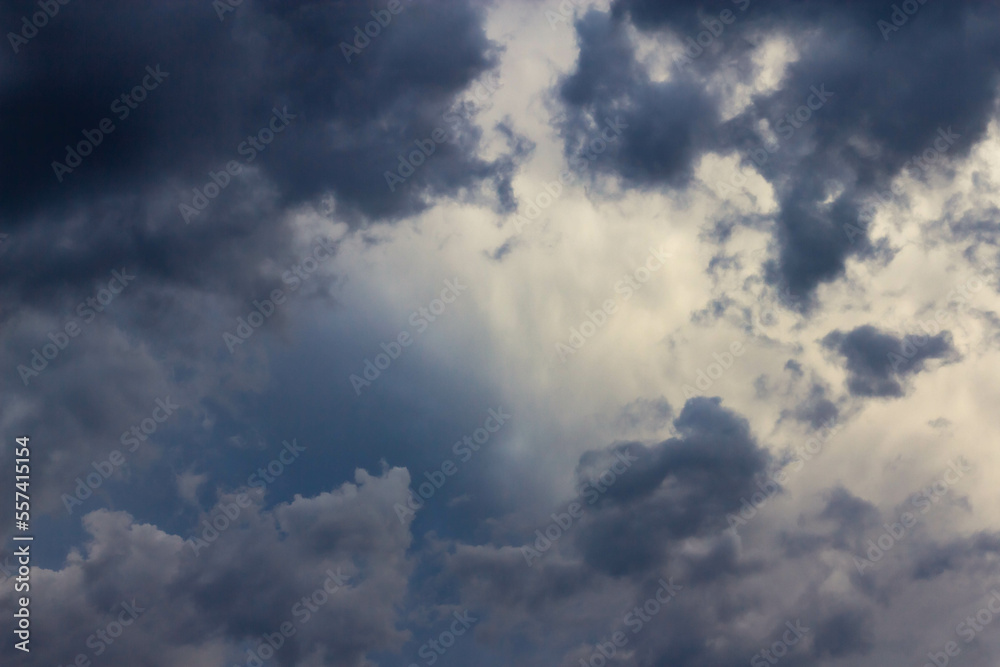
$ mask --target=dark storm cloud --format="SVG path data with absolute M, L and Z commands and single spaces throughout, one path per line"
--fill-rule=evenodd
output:
M 750 531 L 727 531 L 727 517 L 758 491 L 773 460 L 746 420 L 714 398 L 691 398 L 678 413 L 665 399 L 623 397 L 604 405 L 608 428 L 633 440 L 585 453 L 556 474 L 534 456 L 549 436 L 530 413 L 477 459 L 410 523 L 396 514 L 417 474 L 437 469 L 455 439 L 475 428 L 494 395 L 489 367 L 413 351 L 360 400 L 343 380 L 374 352 L 393 308 L 380 303 L 344 316 L 305 312 L 293 345 L 267 347 L 261 339 L 280 328 L 283 310 L 232 356 L 219 338 L 306 253 L 288 218 L 327 203 L 324 222 L 396 221 L 447 197 L 514 208 L 513 176 L 533 147 L 507 118 L 494 129 L 503 151 L 493 159 L 476 157 L 485 137 L 472 120 L 487 99 L 461 100 L 498 66 L 502 49 L 484 36 L 485 7 L 475 0 L 403 0 L 405 8 L 347 63 L 340 45 L 371 19 L 372 2 L 248 0 L 219 20 L 210 0 L 88 6 L 73 0 L 18 54 L 0 56 L 0 107 L 7 129 L 0 140 L 0 233 L 11 232 L 0 269 L 2 423 L 29 432 L 38 443 L 35 512 L 64 511 L 60 498 L 166 395 L 184 408 L 110 484 L 129 479 L 129 494 L 104 489 L 71 517 L 89 536 L 81 542 L 36 540 L 47 562 L 33 571 L 34 656 L 0 648 L 4 664 L 70 664 L 94 631 L 115 619 L 115 606 L 134 598 L 145 614 L 94 665 L 208 666 L 246 664 L 246 650 L 291 619 L 297 632 L 269 663 L 282 666 L 409 664 L 406 647 L 444 629 L 429 622 L 461 604 L 483 620 L 440 664 L 580 665 L 616 629 L 628 633 L 630 646 L 607 665 L 744 665 L 800 615 L 811 632 L 780 664 L 803 667 L 868 654 L 901 581 L 918 587 L 944 574 L 994 578 L 1000 545 L 991 533 L 936 544 L 921 526 L 869 577 L 857 577 L 850 562 L 884 522 L 875 505 L 836 485 L 813 514 L 762 512 Z M 881 3 L 721 1 L 717 5 L 616 0 L 611 16 L 591 11 L 578 24 L 581 52 L 577 70 L 559 83 L 566 156 L 579 159 L 610 124 L 623 130 L 590 165 L 639 188 L 684 187 L 704 151 L 760 147 L 756 121 L 794 111 L 811 86 L 826 83 L 837 96 L 761 167 L 780 199 L 771 281 L 800 295 L 839 275 L 851 254 L 872 257 L 873 244 L 842 233 L 866 195 L 923 146 L 936 121 L 961 127 L 961 149 L 974 140 L 985 118 L 997 23 L 990 16 L 963 22 L 959 15 L 989 10 L 932 0 L 883 46 L 874 22 L 889 12 Z M 725 124 L 702 79 L 729 57 L 745 58 L 750 29 L 790 32 L 802 52 L 781 89 Z M 845 360 L 852 394 L 899 395 L 929 360 L 955 355 L 946 332 L 905 353 L 905 342 L 869 326 L 823 339 Z M 744 2 L 749 8 L 702 57 L 668 83 L 653 82 L 637 63 L 626 20 L 644 30 L 696 34 L 704 17 Z M 522 545 L 534 542 L 535 516 L 567 508 L 532 507 L 540 475 L 594 485 L 625 453 L 636 458 L 619 474 L 538 562 L 526 565 Z M 13 372 L 116 268 L 135 267 L 136 283 L 27 388 Z M 232 484 L 275 453 L 257 450 L 283 430 L 309 444 L 308 458 L 196 552 L 189 540 L 205 536 L 203 520 L 233 512 Z M 170 75 L 59 185 L 49 163 L 109 113 L 109 103 L 157 63 Z M 827 386 L 793 360 L 780 380 L 759 382 L 758 396 L 784 397 L 782 416 L 814 429 L 842 415 Z M 286 106 L 295 119 L 187 225 L 177 207 L 239 155 L 237 145 Z M 383 175 L 441 128 L 453 135 L 391 191 Z M 663 577 L 685 586 L 634 635 L 627 614 L 650 599 Z M 292 610 L 322 587 L 331 570 L 346 576 L 306 623 Z M 344 473 L 382 458 L 409 468 L 356 473 L 355 483 L 336 486 Z M 723 295 L 691 318 L 707 325 L 737 303 Z M 317 276 L 299 298 L 331 303 L 331 279 Z M 952 230 L 972 240 L 988 238 L 990 226 L 978 218 Z M 704 236 L 717 240 L 734 231 L 732 216 Z M 0 27 L 15 26 L 24 10 L 4 7 Z M 910 87 L 952 80 L 953 87 L 916 94 Z M 16 596 L 6 581 L 0 609 L 10 615 Z M 874 162 L 852 153 L 859 144 L 881 152 Z M 104 500 L 130 510 L 85 513 Z M 470 351 L 494 338 L 473 328 Z M 568 447 L 556 438 L 549 453 L 558 462 Z M 846 188 L 827 205 L 830 182 Z M 518 244 L 507 242 L 495 252 L 498 261 Z M 768 425 L 776 412 L 759 405 Z M 889 351 L 906 358 L 894 369 Z
M 703 89 L 689 81 L 659 84 L 649 80 L 648 76 L 635 62 L 634 49 L 622 25 L 608 20 L 605 14 L 595 11 L 587 14 L 577 24 L 581 52 L 576 70 L 562 81 L 559 90 L 562 101 L 567 105 L 568 113 L 562 129 L 566 139 L 566 151 L 571 165 L 591 160 L 593 170 L 617 172 L 637 186 L 651 186 L 663 183 L 682 185 L 690 178 L 691 167 L 699 146 L 705 143 L 714 127 L 716 114 L 715 104 Z M 603 134 L 611 124 L 620 122 L 624 128 L 619 139 L 613 141 Z M 607 140 L 608 156 L 600 155 L 599 143 Z
M 891 334 L 882 332 L 870 325 L 863 325 L 849 332 L 833 331 L 821 341 L 825 347 L 835 351 L 845 358 L 848 373 L 847 386 L 851 393 L 856 396 L 899 397 L 904 396 L 904 379 L 925 370 L 924 362 L 929 359 L 955 360 L 957 353 L 952 345 L 950 333 L 944 332 L 932 337 L 907 336 L 898 338 Z
M 586 561 L 595 568 L 616 575 L 647 570 L 662 564 L 669 554 L 670 542 L 701 534 L 709 534 L 726 526 L 726 514 L 738 508 L 742 499 L 758 490 L 755 483 L 770 461 L 770 455 L 756 443 L 746 420 L 721 406 L 721 399 L 700 398 L 689 399 L 674 423 L 679 435 L 651 447 L 635 444 L 624 446 L 638 460 L 603 495 L 592 517 L 586 519 L 579 535 L 579 542 Z M 582 483 L 608 467 L 603 463 L 608 456 L 592 451 L 581 458 L 578 474 Z
M 64 512 L 59 497 L 119 445 L 119 435 L 141 418 L 156 398 L 171 395 L 206 421 L 234 411 L 233 396 L 259 387 L 268 367 L 258 348 L 227 356 L 219 336 L 282 283 L 280 275 L 308 254 L 291 232 L 288 215 L 302 205 L 322 209 L 321 200 L 331 195 L 337 222 L 394 219 L 422 210 L 437 197 L 456 195 L 482 181 L 498 190 L 500 206 L 511 206 L 509 180 L 528 147 L 508 130 L 513 153 L 487 163 L 475 157 L 480 140 L 473 109 L 458 101 L 499 64 L 499 50 L 483 33 L 484 10 L 475 3 L 411 3 L 349 64 L 339 44 L 354 40 L 354 28 L 373 19 L 362 2 L 244 3 L 220 22 L 210 2 L 150 3 L 67 4 L 20 52 L 0 48 L 0 113 L 6 124 L 0 140 L 0 232 L 9 233 L 0 270 L 0 316 L 6 334 L 0 357 L 3 394 L 24 397 L 17 428 L 52 444 L 43 450 L 45 476 L 38 479 L 37 509 Z M 76 305 L 95 295 L 111 271 L 126 267 L 138 276 L 132 285 L 26 387 L 17 370 L 77 316 Z M 441 127 L 455 143 L 442 143 L 403 186 L 390 193 L 383 174 Z M 71 173 L 53 173 L 52 161 L 66 162 L 66 147 L 94 135 L 104 117 L 115 127 Z M 178 206 L 194 204 L 193 187 L 203 191 L 212 174 L 226 187 L 186 224 Z M 251 148 L 247 136 L 282 126 L 278 114 L 289 122 L 261 152 Z M 0 26 L 15 26 L 23 10 L 7 3 L 0 10 Z M 316 276 L 308 289 L 325 298 L 328 279 Z M 280 308 L 266 326 L 279 332 L 288 311 Z M 228 161 L 238 161 L 244 173 L 225 176 Z M 487 104 L 487 95 L 474 95 L 477 107 Z M 210 392 L 212 405 L 198 404 Z
M 536 561 L 525 564 L 525 555 L 515 547 L 463 546 L 447 561 L 451 576 L 478 580 L 476 598 L 490 590 L 508 607 L 538 611 L 565 599 L 588 594 L 588 589 L 600 589 L 605 577 L 625 577 L 638 582 L 672 563 L 684 573 L 688 581 L 711 583 L 723 573 L 754 567 L 740 562 L 737 547 L 726 530 L 726 513 L 740 507 L 741 498 L 758 490 L 756 483 L 771 457 L 756 443 L 744 418 L 721 406 L 721 398 L 690 398 L 673 424 L 679 435 L 650 447 L 637 443 L 621 443 L 582 454 L 576 470 L 585 514 L 578 524 L 567 528 L 567 538 L 554 539 L 553 554 L 535 554 Z M 676 548 L 690 538 L 707 540 L 711 547 L 703 553 L 683 553 Z M 632 462 L 608 484 L 606 472 L 624 454 Z M 596 493 L 597 482 L 607 484 Z
M 118 437 L 155 398 L 171 393 L 193 407 L 210 388 L 239 392 L 257 385 L 252 368 L 266 367 L 252 350 L 239 355 L 246 368 L 232 368 L 233 357 L 219 356 L 221 333 L 280 285 L 282 273 L 308 254 L 290 231 L 289 213 L 314 208 L 341 223 L 397 218 L 419 212 L 441 196 L 473 197 L 481 182 L 494 189 L 499 207 L 513 205 L 509 181 L 530 146 L 508 127 L 502 129 L 511 151 L 488 162 L 475 157 L 482 137 L 473 123 L 476 109 L 488 104 L 488 83 L 496 90 L 500 48 L 484 34 L 485 8 L 478 2 L 408 2 L 361 52 L 346 59 L 341 43 L 354 43 L 355 28 L 373 20 L 366 2 L 245 2 L 220 20 L 211 2 L 181 0 L 169 3 L 139 4 L 118 1 L 95 6 L 69 2 L 26 44 L 0 49 L 0 117 L 5 118 L 0 140 L 0 231 L 6 235 L 0 273 L 3 392 L 26 397 L 20 428 L 52 442 L 47 470 L 55 474 L 44 494 L 46 508 L 75 476 L 116 446 Z M 96 294 L 112 270 L 126 268 L 138 276 L 131 286 L 27 386 L 16 370 L 78 315 L 76 305 Z M 449 135 L 403 185 L 390 193 L 384 174 L 440 128 Z M 96 136 L 105 117 L 113 127 L 71 173 L 53 171 L 52 161 L 66 162 L 66 147 Z M 181 211 L 212 178 L 224 187 L 187 225 Z M 0 11 L 0 26 L 17 30 L 25 8 L 8 3 Z M 66 418 L 39 423 L 33 416 L 36 405 L 56 405 Z M 246 138 L 267 130 L 274 139 L 257 151 Z M 325 299 L 329 280 L 316 276 L 308 290 Z M 267 326 L 279 331 L 288 311 L 279 308 Z M 229 161 L 240 163 L 241 175 L 226 175 Z M 140 377 L 148 390 L 135 390 Z
M 773 647 L 789 627 L 804 628 L 804 639 L 788 647 L 781 664 L 800 666 L 853 657 L 866 666 L 892 643 L 879 642 L 882 633 L 911 633 L 892 626 L 896 605 L 933 593 L 909 587 L 946 572 L 960 577 L 973 589 L 995 574 L 996 537 L 989 533 L 938 545 L 925 527 L 911 529 L 871 576 L 858 577 L 851 560 L 899 516 L 898 509 L 887 513 L 840 485 L 826 491 L 823 506 L 792 519 L 777 512 L 757 517 L 754 531 L 738 535 L 726 529 L 724 508 L 739 506 L 739 495 L 755 492 L 757 476 L 770 459 L 754 440 L 744 419 L 722 407 L 718 398 L 690 399 L 674 423 L 678 436 L 654 446 L 620 443 L 582 455 L 576 472 L 580 482 L 590 482 L 618 452 L 627 451 L 637 458 L 562 537 L 553 541 L 552 552 L 528 567 L 517 545 L 435 543 L 429 551 L 442 569 L 432 588 L 467 605 L 488 605 L 491 613 L 476 638 L 490 647 L 511 643 L 524 664 L 573 664 L 610 650 L 603 640 L 622 629 L 633 654 L 613 656 L 606 664 L 667 664 L 689 667 L 724 664 L 745 664 Z M 651 582 L 667 577 L 684 588 L 670 605 L 649 607 L 643 624 L 627 614 L 650 599 Z M 918 648 L 899 657 L 892 665 L 918 661 L 923 654 Z M 822 586 L 833 577 L 843 580 L 844 586 Z M 769 664 L 763 656 L 752 664 Z
M 766 264 L 767 280 L 779 288 L 788 303 L 802 309 L 812 307 L 815 287 L 840 277 L 849 256 L 885 261 L 886 252 L 867 238 L 858 212 L 868 197 L 887 189 L 891 179 L 946 136 L 946 158 L 961 158 L 983 134 L 995 112 L 1000 46 L 992 37 L 1000 26 L 1000 9 L 989 3 L 922 3 L 898 30 L 882 32 L 877 21 L 891 19 L 891 2 L 812 2 L 664 3 L 647 0 L 617 0 L 609 14 L 589 13 L 576 24 L 581 50 L 576 69 L 561 85 L 560 95 L 567 108 L 566 151 L 571 156 L 606 115 L 620 113 L 630 123 L 621 146 L 612 149 L 613 159 L 595 162 L 599 169 L 615 170 L 629 186 L 643 188 L 652 186 L 683 187 L 702 153 L 738 151 L 748 166 L 756 153 L 759 171 L 774 186 L 780 209 L 776 216 L 777 255 Z M 746 59 L 753 45 L 766 35 L 790 37 L 798 54 L 777 91 L 756 95 L 749 107 L 727 122 L 718 121 L 718 101 L 706 92 L 706 77 L 731 63 L 744 83 L 753 69 Z M 671 80 L 652 83 L 637 60 L 623 26 L 629 21 L 652 35 L 666 31 L 682 42 L 707 30 L 702 20 L 717 19 L 724 8 L 736 16 L 687 66 L 675 61 Z M 757 126 L 766 119 L 780 136 L 777 147 L 769 142 Z M 816 108 L 815 89 L 832 94 Z M 807 120 L 786 118 L 800 110 Z
M 483 181 L 494 186 L 501 206 L 511 206 L 510 178 L 525 150 L 511 134 L 512 152 L 488 163 L 475 157 L 480 138 L 468 112 L 450 114 L 463 93 L 499 64 L 499 48 L 483 34 L 484 9 L 476 2 L 408 3 L 364 50 L 347 61 L 339 44 L 355 40 L 355 28 L 373 20 L 366 3 L 322 2 L 246 2 L 220 22 L 210 2 L 184 1 L 149 5 L 114 1 L 97 7 L 69 4 L 20 52 L 0 51 L 5 76 L 0 84 L 0 111 L 6 130 L 0 139 L 4 176 L 0 185 L 0 225 L 14 247 L 0 271 L 8 304 L 22 292 L 39 294 L 88 277 L 129 257 L 146 273 L 168 280 L 245 283 L 253 278 L 237 262 L 253 265 L 267 247 L 279 252 L 285 245 L 281 217 L 291 207 L 332 195 L 340 219 L 355 221 L 401 217 L 423 210 L 434 198 L 457 195 Z M 455 140 L 430 144 L 434 153 L 391 193 L 384 172 L 400 169 L 399 154 L 408 155 L 440 128 Z M 178 205 L 192 205 L 196 194 L 232 160 L 244 169 L 186 226 Z M 72 173 L 55 176 L 52 161 L 66 162 L 66 145 L 76 146 L 106 118 L 114 127 Z M 159 83 L 127 106 L 119 98 L 145 83 L 153 85 L 146 66 L 160 68 Z M 280 126 L 287 123 L 261 151 L 244 142 L 248 137 Z M 0 26 L 17 25 L 22 10 L 7 4 L 0 12 Z M 227 258 L 226 243 L 242 249 Z M 53 239 L 73 239 L 54 248 Z M 272 124 L 275 109 L 283 121 Z

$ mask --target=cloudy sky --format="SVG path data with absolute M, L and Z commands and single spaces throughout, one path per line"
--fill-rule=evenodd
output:
M 723 0 L 680 2 L 648 0 L 160 0 L 154 1 L 10 0 L 0 10 L 0 311 L 2 664 L 90 667 L 733 666 L 995 666 L 1000 658 L 1000 314 L 1000 4 L 984 0 Z M 17 649 L 13 614 L 21 607 L 14 536 L 30 534 L 30 653 Z M 30 530 L 14 527 L 16 437 L 30 437 Z

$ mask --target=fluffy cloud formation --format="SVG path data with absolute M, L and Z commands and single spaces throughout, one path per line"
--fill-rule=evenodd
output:
M 192 537 L 187 540 L 138 521 L 125 512 L 94 511 L 81 519 L 89 536 L 81 552 L 75 549 L 57 571 L 38 568 L 32 573 L 34 631 L 50 639 L 38 643 L 29 660 L 8 646 L 4 650 L 12 664 L 69 663 L 81 655 L 95 663 L 169 665 L 254 664 L 252 656 L 269 657 L 267 646 L 278 644 L 273 660 L 280 665 L 317 664 L 364 665 L 367 652 L 399 648 L 408 636 L 397 628 L 397 607 L 404 598 L 412 566 L 406 554 L 411 539 L 408 527 L 395 520 L 391 506 L 405 497 L 409 477 L 404 470 L 392 469 L 375 478 L 359 470 L 356 483 L 264 510 L 251 488 L 223 496 Z M 7 590 L 2 603 L 5 613 L 14 614 L 14 592 Z M 237 499 L 249 490 L 250 502 Z
M 0 10 L 9 48 L 2 52 L 0 152 L 7 166 L 0 188 L 0 457 L 15 459 L 14 437 L 31 436 L 31 655 L 4 643 L 3 664 L 190 665 L 538 665 L 850 665 L 991 664 L 1000 646 L 991 595 L 1000 590 L 995 403 L 1000 362 L 1000 55 L 997 7 L 982 2 L 580 1 L 184 2 L 151 5 L 54 3 Z M 0 606 L 9 619 L 19 603 L 14 527 L 4 522 Z M 0 516 L 12 516 L 14 493 L 2 494 Z

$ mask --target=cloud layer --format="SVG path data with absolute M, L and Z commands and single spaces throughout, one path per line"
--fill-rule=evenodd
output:
M 539 665 L 922 665 L 944 655 L 968 665 L 993 665 L 1000 646 L 990 595 L 1000 588 L 995 404 L 1000 363 L 1000 160 L 998 7 L 985 2 L 589 1 L 184 2 L 20 5 L 0 8 L 7 44 L 0 57 L 0 154 L 5 166 L 0 186 L 0 457 L 15 459 L 15 436 L 31 436 L 31 653 L 0 647 L 3 664 L 207 666 Z M 14 617 L 17 541 L 0 550 L 2 613 Z M 12 492 L 0 498 L 0 515 L 13 514 Z

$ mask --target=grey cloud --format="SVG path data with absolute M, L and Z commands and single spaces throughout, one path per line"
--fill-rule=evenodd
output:
M 836 419 L 839 415 L 839 410 L 835 403 L 827 398 L 827 390 L 824 386 L 814 383 L 809 389 L 808 395 L 791 410 L 782 411 L 782 419 L 789 417 L 801 423 L 808 425 L 810 429 L 815 430 Z
M 747 9 L 702 2 L 670 5 L 642 0 L 617 0 L 609 14 L 589 13 L 576 24 L 582 50 L 575 72 L 562 84 L 561 93 L 568 110 L 567 155 L 573 155 L 588 126 L 611 111 L 628 117 L 635 142 L 626 140 L 611 160 L 594 163 L 620 175 L 627 186 L 680 188 L 689 180 L 692 167 L 702 153 L 739 151 L 748 165 L 753 150 L 765 153 L 758 170 L 774 186 L 779 206 L 776 221 L 777 254 L 766 264 L 766 278 L 784 294 L 787 304 L 806 311 L 815 305 L 815 288 L 842 275 L 848 257 L 885 262 L 889 256 L 861 232 L 851 238 L 845 226 L 862 227 L 858 217 L 865 199 L 888 188 L 889 181 L 951 128 L 956 138 L 945 155 L 958 160 L 983 135 L 996 107 L 996 87 L 1000 48 L 985 31 L 966 32 L 967 24 L 1000 26 L 997 8 L 979 3 L 927 3 L 897 31 L 885 40 L 876 23 L 891 16 L 892 7 L 882 3 L 799 2 L 747 3 Z M 777 34 L 792 38 L 800 58 L 790 65 L 779 90 L 755 96 L 750 107 L 728 122 L 718 120 L 718 101 L 706 93 L 706 76 L 729 63 L 744 82 L 753 69 L 746 60 L 760 36 Z M 722 9 L 733 10 L 737 18 L 712 40 L 709 50 L 684 67 L 675 61 L 670 81 L 652 84 L 638 62 L 623 27 L 629 23 L 652 36 L 667 31 L 682 41 L 707 30 L 702 21 L 717 17 Z M 763 150 L 768 142 L 758 128 L 760 120 L 777 121 L 804 105 L 815 87 L 824 86 L 834 97 L 808 114 L 812 118 L 794 127 L 786 122 L 777 151 Z M 898 86 L 899 72 L 907 71 L 908 86 Z M 863 145 L 871 149 L 865 154 L 855 147 Z
M 232 525 L 196 554 L 190 542 L 121 512 L 95 511 L 83 519 L 90 537 L 82 552 L 72 551 L 62 569 L 33 569 L 32 630 L 48 640 L 34 643 L 29 658 L 6 642 L 2 650 L 6 664 L 61 664 L 73 661 L 78 652 L 109 666 L 142 664 L 160 666 L 246 663 L 245 640 L 256 646 L 262 634 L 278 632 L 282 623 L 290 621 L 297 631 L 275 655 L 275 664 L 286 666 L 301 664 L 309 657 L 313 664 L 363 666 L 370 651 L 399 650 L 409 635 L 398 627 L 398 607 L 403 601 L 412 567 L 406 555 L 410 542 L 409 526 L 395 520 L 392 504 L 405 500 L 409 478 L 404 470 L 392 469 L 375 478 L 359 470 L 355 484 L 265 510 L 256 502 L 243 509 Z M 119 602 L 133 600 L 146 610 L 99 659 L 87 643 L 89 635 L 116 618 Z M 339 589 L 327 583 L 328 598 L 311 611 L 299 601 L 324 587 L 331 571 L 342 581 Z M 11 614 L 15 603 L 12 587 L 0 597 L 0 607 Z M 236 493 L 222 496 L 214 514 L 237 502 Z M 191 537 L 205 534 L 200 525 Z
M 758 490 L 755 484 L 771 459 L 753 438 L 746 420 L 721 406 L 721 399 L 691 398 L 673 423 L 679 435 L 651 447 L 635 444 L 615 446 L 615 450 L 626 449 L 639 460 L 611 486 L 600 500 L 593 515 L 585 518 L 578 539 L 584 558 L 592 567 L 616 575 L 646 571 L 669 561 L 671 542 L 699 535 L 708 535 L 726 526 L 726 514 L 739 507 L 741 499 Z M 581 481 L 587 480 L 590 470 L 600 469 L 605 456 L 596 451 L 582 457 L 578 471 Z
M 954 360 L 957 354 L 951 342 L 951 335 L 946 331 L 932 337 L 922 337 L 908 336 L 901 338 L 880 331 L 872 325 L 864 325 L 845 333 L 838 330 L 827 335 L 822 342 L 825 347 L 835 351 L 845 358 L 848 373 L 847 386 L 853 395 L 873 397 L 901 397 L 904 393 L 904 380 L 924 370 L 926 361 L 930 359 Z

